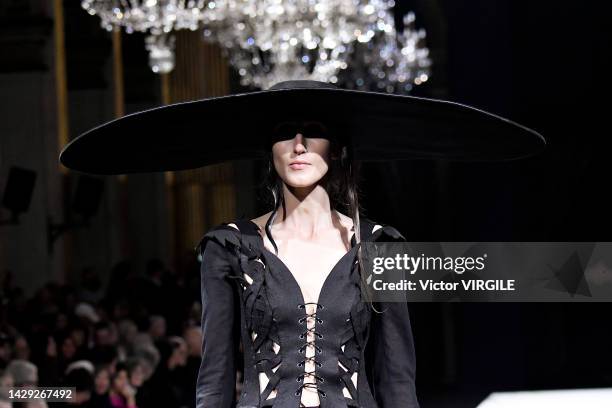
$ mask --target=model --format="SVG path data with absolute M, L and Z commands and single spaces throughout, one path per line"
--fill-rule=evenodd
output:
M 407 302 L 372 302 L 367 295 L 364 268 L 359 248 L 364 241 L 404 241 L 403 237 L 395 228 L 361 217 L 355 170 L 360 160 L 386 160 L 419 157 L 442 157 L 461 160 L 510 160 L 533 154 L 544 146 L 543 138 L 529 129 L 485 112 L 449 102 L 338 89 L 332 85 L 313 81 L 288 81 L 264 91 L 170 106 L 129 116 L 97 128 L 72 142 L 62 153 L 61 161 L 70 168 L 97 174 L 109 174 L 194 168 L 229 159 L 267 157 L 273 210 L 257 218 L 229 220 L 207 232 L 200 242 L 203 340 L 201 364 L 197 379 L 196 408 L 255 407 L 293 408 L 312 407 L 410 408 L 419 406 L 415 386 L 415 352 Z M 237 364 L 243 365 L 244 379 L 241 395 L 235 400 Z M 112 163 L 94 158 L 102 149 L 113 153 Z M 107 149 L 114 142 L 123 144 L 121 149 Z M 171 137 L 163 134 L 173 126 L 176 133 Z M 242 345 L 243 362 L 236 360 Z M 205 134 L 195 132 L 198 121 Z

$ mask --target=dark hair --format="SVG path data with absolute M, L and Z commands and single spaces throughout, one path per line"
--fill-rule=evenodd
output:
M 92 356 L 90 357 L 90 361 L 95 365 L 99 364 L 103 364 L 110 365 L 113 361 L 119 357 L 117 348 L 113 345 L 106 345 L 102 346 L 96 346 L 93 350 Z
M 63 383 L 64 386 L 74 386 L 76 389 L 76 391 L 92 391 L 94 387 L 94 378 L 92 374 L 87 369 L 83 368 L 73 368 L 65 377 Z
M 360 244 L 361 240 L 360 213 L 361 213 L 359 183 L 359 162 L 355 160 L 350 144 L 343 142 L 344 138 L 331 138 L 330 143 L 330 150 L 331 158 L 329 170 L 323 179 L 323 184 L 329 196 L 332 210 L 342 210 L 350 216 L 353 222 L 356 246 Z M 265 225 L 265 232 L 278 253 L 278 249 L 274 241 L 271 237 L 271 226 L 276 218 L 278 211 L 282 206 L 283 216 L 287 215 L 283 191 L 283 181 L 276 171 L 273 160 L 273 154 L 270 148 L 267 159 L 267 172 L 264 181 L 264 186 L 271 195 L 272 212 Z M 371 307 L 372 304 L 369 294 L 361 253 L 360 247 L 357 253 L 357 258 L 360 275 L 362 293 Z
M 0 346 L 5 346 L 3 345 L 7 344 L 11 345 L 12 341 L 12 339 L 9 335 L 4 333 L 5 332 L 0 332 Z
M 138 357 L 132 356 L 125 360 L 125 365 L 128 371 L 128 373 L 130 376 L 134 370 L 139 366 L 143 365 L 142 359 Z
M 94 364 L 94 378 L 97 377 L 97 376 L 100 372 L 105 371 L 110 374 L 109 368 L 109 365 L 104 363 L 97 363 L 99 364 Z M 111 376 L 109 374 L 109 379 L 110 377 Z
M 129 370 L 128 364 L 124 361 L 118 361 L 115 365 L 115 372 L 113 376 L 113 379 L 117 377 L 119 375 L 120 371 L 126 371 L 126 372 L 128 375 L 130 371 Z

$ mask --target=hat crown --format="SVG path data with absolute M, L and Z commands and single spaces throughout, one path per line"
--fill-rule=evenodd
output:
M 275 84 L 270 87 L 269 90 L 290 89 L 318 89 L 322 88 L 329 89 L 338 89 L 338 87 L 330 83 L 320 81 L 310 80 L 290 80 L 286 81 L 282 81 Z

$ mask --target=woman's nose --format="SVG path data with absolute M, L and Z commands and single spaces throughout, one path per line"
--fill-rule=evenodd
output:
M 298 133 L 294 138 L 294 153 L 299 154 L 307 151 L 305 144 L 305 139 L 301 133 Z

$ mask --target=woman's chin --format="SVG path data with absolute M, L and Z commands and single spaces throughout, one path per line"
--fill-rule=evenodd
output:
M 317 184 L 321 179 L 320 177 L 315 177 L 309 176 L 303 175 L 305 176 L 292 176 L 285 180 L 285 183 L 289 186 L 293 188 L 306 188 L 311 187 Z

